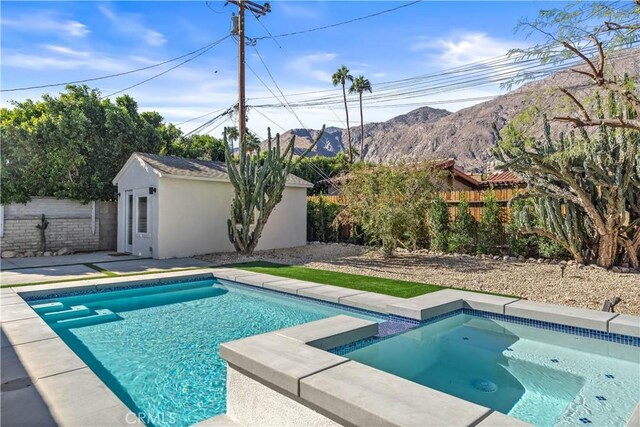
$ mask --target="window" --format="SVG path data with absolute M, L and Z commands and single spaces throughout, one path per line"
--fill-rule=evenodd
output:
M 147 233 L 148 226 L 147 222 L 148 214 L 148 198 L 145 196 L 141 197 L 138 197 L 138 204 L 137 233 Z

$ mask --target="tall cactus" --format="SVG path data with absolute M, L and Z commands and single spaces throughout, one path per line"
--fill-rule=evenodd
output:
M 504 167 L 519 173 L 529 186 L 529 194 L 533 196 L 537 215 L 540 223 L 538 227 L 528 226 L 529 230 L 548 237 L 565 247 L 578 259 L 608 268 L 619 262 L 628 262 L 636 268 L 640 265 L 640 197 L 640 130 L 617 129 L 605 126 L 590 134 L 583 129 L 555 138 L 551 138 L 549 125 L 545 118 L 545 137 L 541 142 L 529 137 L 511 123 L 498 136 L 496 155 Z M 610 96 L 606 103 L 606 114 L 598 96 L 596 100 L 599 118 L 622 115 L 620 102 Z
M 231 206 L 230 218 L 228 222 L 228 235 L 237 252 L 251 254 L 255 249 L 270 215 L 282 198 L 291 167 L 303 158 L 312 150 L 323 135 L 325 126 L 313 143 L 301 154 L 296 159 L 294 147 L 295 135 L 291 138 L 285 149 L 281 152 L 280 135 L 276 134 L 274 145 L 269 128 L 268 133 L 267 148 L 263 152 L 260 145 L 244 143 L 240 144 L 237 161 L 233 155 L 232 147 L 228 141 L 226 128 L 223 137 L 225 148 L 227 172 L 234 189 L 234 196 Z

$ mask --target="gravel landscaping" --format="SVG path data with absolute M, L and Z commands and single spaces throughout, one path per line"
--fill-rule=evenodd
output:
M 597 268 L 568 265 L 562 278 L 560 265 L 556 264 L 507 260 L 482 259 L 471 256 L 436 255 L 425 253 L 400 253 L 391 259 L 385 259 L 377 252 L 359 246 L 339 244 L 314 244 L 297 248 L 257 252 L 251 257 L 240 256 L 234 253 L 214 254 L 198 257 L 218 265 L 254 261 L 258 260 L 297 265 L 328 270 L 425 283 L 520 296 L 531 300 L 600 310 L 605 300 L 618 296 L 623 300 L 616 306 L 616 312 L 640 315 L 640 274 L 620 274 Z

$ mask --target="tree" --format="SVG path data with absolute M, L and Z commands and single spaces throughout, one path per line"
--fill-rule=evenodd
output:
M 544 141 L 539 141 L 527 136 L 524 130 L 533 119 L 518 126 L 518 122 L 511 123 L 499 134 L 496 155 L 502 163 L 502 167 L 516 171 L 527 182 L 529 189 L 527 194 L 533 201 L 532 210 L 539 222 L 533 222 L 531 212 L 525 209 L 518 221 L 525 231 L 544 236 L 556 242 L 572 254 L 577 261 L 587 263 L 595 261 L 600 266 L 608 268 L 619 262 L 626 260 L 635 267 L 639 267 L 640 237 L 640 131 L 621 128 L 612 128 L 602 124 L 596 133 L 588 134 L 584 128 L 552 139 L 548 120 L 544 120 Z M 606 117 L 604 110 L 615 116 L 619 114 L 620 108 L 613 94 L 609 98 L 606 108 L 599 107 L 598 117 Z
M 291 167 L 312 150 L 324 132 L 324 126 L 319 136 L 299 157 L 294 159 L 294 145 L 295 137 L 291 138 L 283 152 L 280 148 L 280 134 L 276 135 L 275 144 L 268 129 L 267 151 L 262 154 L 260 143 L 255 147 L 249 147 L 249 144 L 240 144 L 237 162 L 233 158 L 232 146 L 228 139 L 229 132 L 225 128 L 224 139 L 227 172 L 234 191 L 228 228 L 229 238 L 237 251 L 246 254 L 251 254 L 255 249 L 270 215 L 282 198 Z
M 334 177 L 349 170 L 349 163 L 346 154 L 342 152 L 333 157 L 327 157 L 318 155 L 311 157 L 305 157 L 292 166 L 291 173 L 312 183 L 315 184 L 324 179 Z M 311 194 L 317 194 L 320 190 L 314 187 Z
M 353 150 L 351 137 L 351 133 L 349 123 L 349 117 L 347 100 L 346 95 L 346 81 L 353 82 L 353 76 L 349 74 L 349 69 L 343 64 L 332 76 L 332 82 L 333 86 L 337 86 L 339 84 L 342 86 L 343 96 L 346 118 L 347 135 L 348 145 L 348 154 L 350 163 L 353 163 Z
M 511 50 L 510 55 L 517 59 L 539 58 L 543 63 L 558 64 L 574 58 L 582 62 L 583 66 L 571 68 L 571 72 L 588 77 L 588 81 L 593 89 L 606 91 L 613 94 L 619 102 L 624 102 L 632 114 L 620 114 L 614 117 L 599 117 L 594 109 L 595 105 L 589 98 L 581 99 L 576 93 L 576 87 L 561 87 L 557 88 L 573 106 L 576 114 L 552 116 L 551 121 L 569 123 L 577 128 L 605 126 L 640 130 L 640 97 L 636 83 L 639 76 L 618 75 L 610 62 L 616 50 L 631 46 L 640 39 L 640 0 L 632 2 L 572 2 L 559 9 L 541 10 L 537 19 L 521 21 L 517 29 L 527 31 L 527 35 L 542 34 L 545 41 L 528 48 Z M 538 74 L 524 71 L 509 84 L 513 84 L 533 78 Z
M 440 195 L 430 204 L 428 211 L 430 248 L 431 250 L 445 252 L 448 248 L 448 240 L 449 236 L 450 220 L 447 203 Z
M 360 226 L 366 235 L 370 237 L 372 243 L 381 243 L 383 256 L 391 257 L 398 246 L 414 248 L 425 233 L 425 213 L 435 193 L 438 173 L 431 164 L 406 166 L 402 165 L 367 165 L 360 163 L 353 167 L 349 180 L 343 185 L 344 208 L 338 215 L 335 225 L 348 224 Z
M 488 254 L 495 253 L 502 242 L 504 237 L 504 230 L 502 222 L 502 213 L 500 207 L 497 202 L 495 191 L 491 188 L 485 193 L 483 209 L 478 226 L 478 252 Z
M 372 93 L 372 87 L 370 81 L 361 75 L 354 79 L 352 84 L 349 90 L 349 93 L 359 93 L 359 101 L 361 124 L 361 131 L 360 154 L 360 160 L 363 161 L 364 159 L 364 127 L 363 110 L 362 97 L 364 92 Z
M 2 184 L 1 203 L 25 202 L 34 196 L 68 198 L 86 202 L 93 200 L 114 200 L 118 191 L 111 181 L 134 151 L 156 153 L 180 132 L 171 125 L 164 124 L 161 116 L 154 112 L 139 113 L 137 103 L 127 95 L 118 97 L 113 104 L 109 99 L 101 99 L 99 91 L 88 87 L 70 85 L 57 97 L 46 94 L 38 101 L 12 102 L 13 108 L 0 110 L 0 129 L 2 133 L 2 143 L 0 149 L 3 165 L 1 169 Z
M 457 214 L 449 235 L 448 245 L 449 251 L 454 252 L 470 253 L 473 249 L 475 237 L 475 220 L 469 210 L 469 205 L 463 192 L 457 207 Z
M 203 135 L 196 134 L 185 137 L 179 137 L 171 144 L 169 150 L 163 150 L 163 154 L 190 158 L 194 158 L 206 160 L 219 161 L 224 161 L 225 157 L 224 144 L 222 140 L 205 134 Z

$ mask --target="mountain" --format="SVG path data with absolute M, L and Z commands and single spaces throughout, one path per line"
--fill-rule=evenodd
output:
M 482 103 L 452 113 L 445 110 L 425 106 L 383 122 L 365 124 L 365 159 L 374 162 L 412 161 L 433 159 L 456 158 L 456 164 L 468 171 L 485 172 L 493 161 L 492 149 L 496 145 L 492 129 L 494 123 L 500 129 L 522 112 L 534 104 L 544 111 L 565 114 L 569 105 L 566 98 L 554 89 L 558 87 L 570 87 L 581 99 L 589 89 L 587 77 L 567 70 L 537 81 L 526 84 L 515 90 Z M 346 129 L 329 127 L 312 154 L 332 156 L 344 150 L 347 138 Z M 609 64 L 616 69 L 616 74 L 621 75 L 626 72 L 631 76 L 640 76 L 640 50 L 633 49 L 620 54 Z M 287 141 L 292 135 L 296 136 L 296 148 L 301 151 L 307 148 L 320 131 L 314 130 L 293 129 L 283 134 L 283 140 Z M 353 143 L 357 149 L 360 145 L 360 127 L 354 126 L 351 131 Z M 538 124 L 532 126 L 534 136 L 541 136 L 543 127 Z M 569 125 L 554 125 L 554 132 L 569 130 Z

